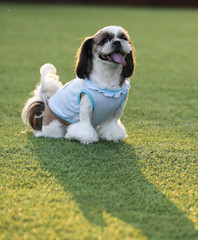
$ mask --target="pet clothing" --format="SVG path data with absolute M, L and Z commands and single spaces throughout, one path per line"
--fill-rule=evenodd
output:
M 115 90 L 102 89 L 97 86 L 88 79 L 87 78 L 83 79 L 76 78 L 63 86 L 50 98 L 49 104 L 50 108 L 57 116 L 66 121 L 70 123 L 76 123 L 80 121 L 80 104 L 81 94 L 84 93 L 89 97 L 92 104 L 92 115 L 91 122 L 94 127 L 100 125 L 112 116 L 119 108 L 128 94 L 129 89 L 130 87 L 129 80 L 127 78 L 121 89 Z

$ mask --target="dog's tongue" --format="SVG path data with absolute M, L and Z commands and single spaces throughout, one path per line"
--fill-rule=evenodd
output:
M 123 56 L 119 53 L 113 53 L 111 56 L 113 60 L 117 63 L 121 64 L 122 66 L 126 66 L 127 63 L 126 62 Z

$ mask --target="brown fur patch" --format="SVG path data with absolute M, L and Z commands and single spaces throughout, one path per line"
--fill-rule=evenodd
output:
M 126 40 L 130 43 L 131 43 L 128 33 L 126 31 L 122 31 L 118 36 L 118 38 L 125 40 Z
M 99 45 L 104 45 L 103 40 L 106 39 L 112 40 L 114 38 L 114 34 L 112 33 L 107 32 L 103 32 L 101 33 L 97 35 L 96 35 L 94 39 L 96 44 Z
M 30 125 L 34 130 L 41 130 L 42 128 L 42 119 L 44 118 L 40 117 L 39 117 L 42 113 L 44 111 L 45 107 L 44 103 L 40 101 L 37 101 L 33 103 L 29 106 L 28 111 L 27 118 Z
M 57 120 L 62 124 L 67 127 L 68 125 L 69 127 L 70 123 L 62 119 L 56 115 L 52 112 L 49 106 L 47 106 L 45 112 L 44 111 L 43 121 L 43 125 L 46 126 L 50 124 L 53 120 Z

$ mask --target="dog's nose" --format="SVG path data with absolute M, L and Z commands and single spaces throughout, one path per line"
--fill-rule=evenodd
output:
M 116 51 L 121 51 L 122 50 L 122 46 L 120 41 L 114 41 L 113 44 L 113 50 Z
M 114 40 L 113 45 L 119 47 L 121 44 L 121 42 L 119 41 L 115 41 Z

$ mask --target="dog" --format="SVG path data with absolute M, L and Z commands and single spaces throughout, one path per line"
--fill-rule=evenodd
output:
M 56 68 L 51 64 L 45 64 L 40 68 L 41 82 L 34 91 L 34 95 L 26 103 L 22 111 L 22 119 L 25 124 L 32 127 L 35 137 L 65 138 L 72 140 L 77 140 L 84 144 L 89 144 L 97 142 L 100 139 L 109 141 L 118 142 L 125 138 L 127 135 L 126 131 L 120 120 L 122 114 L 127 101 L 128 92 L 130 87 L 129 78 L 133 75 L 135 67 L 134 49 L 129 36 L 126 30 L 119 26 L 107 26 L 100 30 L 94 35 L 85 39 L 77 53 L 76 73 L 77 77 L 73 80 L 63 86 L 56 73 Z

